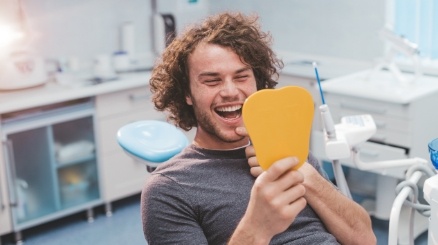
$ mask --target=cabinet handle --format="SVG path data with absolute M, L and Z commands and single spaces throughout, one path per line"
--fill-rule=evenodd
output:
M 17 206 L 18 201 L 17 198 L 17 191 L 15 187 L 16 186 L 13 182 L 13 178 L 16 178 L 15 167 L 15 161 L 13 153 L 13 146 L 12 141 L 8 140 L 2 142 L 4 143 L 6 150 L 6 175 L 10 197 L 10 206 L 14 207 Z
M 150 98 L 150 94 L 143 95 L 139 95 L 131 94 L 130 93 L 129 98 L 131 102 L 135 102 L 141 100 L 146 100 L 144 99 L 148 100 Z
M 369 113 L 384 114 L 386 113 L 386 109 L 380 109 L 372 107 L 367 106 L 365 105 L 361 105 L 347 104 L 343 102 L 340 103 L 341 108 L 356 110 L 367 112 Z

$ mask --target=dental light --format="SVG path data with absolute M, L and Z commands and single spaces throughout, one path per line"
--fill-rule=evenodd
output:
M 414 83 L 422 74 L 420 60 L 419 55 L 420 51 L 419 50 L 418 45 L 410 41 L 402 36 L 398 35 L 392 31 L 390 27 L 384 27 L 380 32 L 380 38 L 384 40 L 389 46 L 389 50 L 383 59 L 372 71 L 369 75 L 369 78 L 375 73 L 383 69 L 386 69 L 390 71 L 398 82 L 403 86 L 406 86 Z M 400 55 L 400 54 L 410 59 L 412 63 L 414 70 L 414 76 L 409 79 L 404 76 L 395 62 L 395 58 Z

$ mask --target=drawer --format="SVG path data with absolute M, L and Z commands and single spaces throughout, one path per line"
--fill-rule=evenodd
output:
M 121 152 L 123 151 L 116 141 L 116 134 L 119 128 L 131 122 L 142 120 L 160 120 L 165 121 L 165 114 L 157 111 L 153 109 L 146 110 L 137 110 L 130 113 L 126 113 L 98 121 L 98 129 L 97 127 L 99 149 L 100 153 L 104 155 L 108 153 L 117 152 Z
M 153 109 L 154 107 L 151 101 L 151 93 L 148 86 L 143 86 L 141 87 L 127 90 L 111 93 L 96 96 L 96 109 L 97 117 L 100 118 L 127 112 L 138 109 Z
M 411 122 L 407 119 L 391 117 L 387 115 L 376 114 L 370 113 L 372 116 L 375 122 L 377 130 L 376 134 L 370 139 L 388 144 L 392 144 L 405 147 L 410 147 L 412 134 L 411 129 Z M 365 114 L 357 111 L 346 110 L 335 107 L 330 109 L 335 124 L 340 123 L 342 116 L 348 116 Z
M 336 123 L 340 122 L 341 117 L 346 116 L 358 115 L 363 114 L 370 114 L 373 118 L 375 123 L 378 130 L 391 130 L 403 132 L 408 133 L 411 131 L 411 121 L 407 119 L 401 118 L 392 117 L 388 115 L 384 115 L 372 113 L 366 113 L 345 109 L 334 108 L 330 108 L 334 120 L 339 120 L 334 122 Z
M 377 130 L 377 132 L 372 136 L 370 140 L 375 141 L 386 144 L 394 145 L 407 148 L 411 148 L 412 147 L 412 143 L 411 136 L 410 134 L 401 133 L 388 130 Z
M 407 159 L 407 156 L 405 150 L 400 148 L 370 142 L 366 142 L 359 146 L 360 159 L 364 162 L 368 162 L 370 163 L 379 161 L 398 160 L 402 160 Z M 401 179 L 405 179 L 405 172 L 409 167 L 395 167 L 393 168 L 381 169 L 371 170 L 371 171 L 382 175 L 386 175 L 394 177 Z M 352 164 L 350 161 L 346 164 Z
M 121 152 L 122 153 L 110 154 L 106 155 L 99 159 L 100 169 L 100 175 L 102 186 L 104 200 L 108 202 L 116 200 L 135 194 L 140 193 L 146 180 L 150 174 L 148 173 L 144 164 L 130 157 L 126 154 Z
M 325 100 L 328 105 L 332 108 L 339 108 L 343 110 L 348 110 L 358 112 L 355 114 L 369 114 L 385 116 L 407 119 L 409 118 L 409 105 L 391 103 L 378 101 L 346 96 L 343 95 L 341 96 L 334 94 L 327 93 L 325 96 Z
M 365 142 L 359 146 L 360 150 L 360 159 L 364 162 L 372 162 L 392 160 L 402 160 L 408 158 L 404 149 L 371 142 Z M 325 143 L 323 133 L 319 131 L 314 131 L 312 134 L 311 147 L 311 151 L 318 159 L 323 160 L 327 160 L 325 152 Z M 386 175 L 398 178 L 404 178 L 404 174 L 407 167 L 396 167 L 398 168 L 383 169 L 379 169 L 369 170 L 369 172 L 377 173 L 382 175 Z M 357 168 L 351 159 L 341 159 L 341 163 L 346 166 L 354 168 Z

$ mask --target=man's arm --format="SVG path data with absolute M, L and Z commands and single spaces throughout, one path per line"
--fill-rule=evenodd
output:
M 309 163 L 305 163 L 299 170 L 304 176 L 304 181 L 303 183 L 306 188 L 306 192 L 305 197 L 308 203 L 318 215 L 330 233 L 332 233 L 341 244 L 376 244 L 376 238 L 373 232 L 370 217 L 364 208 L 344 195 L 338 190 L 327 180 Z
M 298 171 L 302 173 L 304 177 L 303 185 L 305 186 L 306 190 L 305 198 L 307 202 L 318 215 L 330 233 L 334 235 L 341 244 L 376 244 L 377 241 L 372 229 L 370 217 L 364 208 L 352 200 L 345 196 L 339 191 L 327 180 L 309 163 L 305 163 Z M 251 173 L 255 178 L 264 172 L 257 160 L 253 146 L 246 147 L 246 154 L 250 168 Z M 238 127 L 235 132 L 242 135 L 248 135 L 245 127 Z
M 266 171 L 261 174 L 256 180 L 252 189 L 248 206 L 246 211 L 230 239 L 228 244 L 268 244 L 273 236 L 286 230 L 291 224 L 306 205 L 306 202 L 303 196 L 306 190 L 302 184 L 303 178 L 302 174 L 297 171 L 290 171 L 290 169 L 298 163 L 298 159 L 290 157 L 277 161 Z

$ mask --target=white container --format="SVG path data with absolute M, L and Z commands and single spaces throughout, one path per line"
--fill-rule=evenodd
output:
M 116 79 L 117 77 L 116 73 L 115 73 L 111 56 L 107 54 L 100 54 L 102 55 L 98 55 L 95 59 L 94 70 L 94 74 L 95 78 L 101 79 L 104 80 L 109 80 Z
M 0 90 L 10 90 L 21 89 L 41 85 L 46 83 L 48 79 L 45 62 L 43 58 L 37 56 L 31 52 L 24 50 L 19 51 L 15 51 L 8 54 L 0 57 Z

